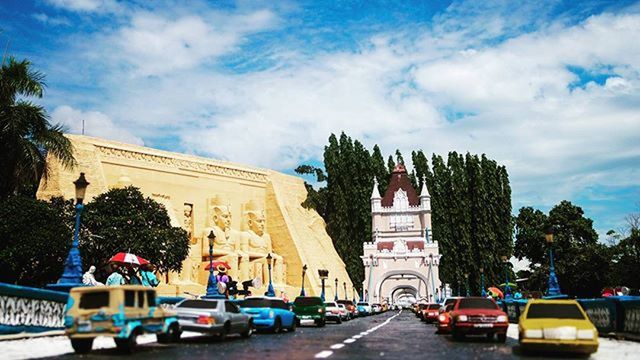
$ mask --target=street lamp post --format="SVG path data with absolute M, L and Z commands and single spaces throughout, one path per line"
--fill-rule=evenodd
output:
M 345 297 L 344 299 L 346 300 L 348 299 L 347 290 L 346 282 L 343 282 L 344 293 Z
M 466 296 L 468 297 L 470 296 L 469 279 L 469 274 L 467 273 L 464 274 L 465 280 Z
M 76 211 L 74 233 L 72 245 L 65 262 L 63 273 L 61 277 L 56 284 L 50 284 L 46 286 L 52 290 L 67 291 L 74 287 L 83 286 L 82 279 L 83 274 L 82 269 L 82 259 L 79 250 L 79 232 L 81 224 L 81 214 L 84 207 L 83 202 L 89 182 L 85 179 L 85 174 L 81 171 L 79 178 L 73 182 L 75 187 L 76 203 L 75 209 Z
M 334 301 L 337 301 L 338 299 L 338 278 L 335 278 L 335 288 Z
M 481 282 L 480 287 L 481 285 L 481 295 L 482 297 L 486 297 L 486 292 L 484 284 L 484 268 L 482 267 L 480 267 L 480 273 L 481 279 L 480 277 Z
M 266 256 L 267 261 L 269 280 L 269 282 L 267 291 L 264 296 L 274 297 L 276 295 L 275 292 L 272 282 L 272 277 L 271 273 L 272 267 L 272 261 L 273 257 L 272 257 L 271 253 L 268 253 L 267 258 Z
M 308 270 L 306 263 L 302 268 L 302 282 L 300 296 L 306 296 L 305 290 L 304 287 L 305 275 L 307 268 Z
M 502 256 L 502 261 L 504 265 L 505 277 L 505 286 L 504 297 L 505 299 L 510 298 L 511 298 L 511 290 L 509 282 L 509 271 L 508 266 L 509 262 L 507 256 Z
M 356 290 L 354 285 L 352 288 L 353 303 L 355 304 L 356 302 Z
M 554 262 L 553 255 L 553 242 L 554 230 L 553 226 L 549 226 L 545 232 L 545 238 L 548 246 L 549 258 L 549 278 L 548 283 L 547 296 L 556 296 L 561 295 L 561 291 L 559 285 L 555 272 Z
M 329 271 L 325 269 L 319 269 L 318 272 L 318 274 L 321 280 L 321 298 L 324 303 L 325 300 L 325 281 L 328 277 Z
M 216 237 L 213 231 L 210 231 L 209 235 L 207 236 L 209 245 L 209 258 L 210 262 L 209 267 L 209 276 L 207 285 L 206 294 L 203 298 L 212 299 L 222 299 L 226 297 L 219 292 L 217 279 L 214 274 L 213 257 L 213 250 L 214 242 Z

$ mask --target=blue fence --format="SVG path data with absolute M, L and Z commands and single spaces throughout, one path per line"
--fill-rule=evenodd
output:
M 28 287 L 18 286 L 4 283 L 0 283 L 0 335 L 15 334 L 24 332 L 33 333 L 64 329 L 63 318 L 64 311 L 68 295 L 67 293 Z

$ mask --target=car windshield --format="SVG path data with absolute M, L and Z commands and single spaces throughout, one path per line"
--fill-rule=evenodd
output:
M 258 298 L 250 298 L 242 301 L 239 307 L 250 308 L 269 308 L 284 309 L 288 310 L 289 308 L 285 302 L 281 300 L 270 299 Z
M 430 310 L 438 310 L 440 307 L 440 305 L 438 304 L 430 304 L 427 309 Z
M 444 306 L 445 306 L 455 303 L 455 301 L 458 299 L 447 299 L 444 304 Z
M 584 316 L 576 304 L 545 304 L 541 303 L 539 304 L 531 304 L 527 313 L 527 319 L 542 319 L 546 318 L 567 319 L 584 319 Z
M 294 305 L 297 306 L 318 306 L 322 305 L 322 300 L 321 298 L 313 297 L 299 297 L 294 300 Z
M 100 291 L 98 292 L 90 292 L 82 294 L 79 305 L 79 308 L 84 309 L 98 309 L 102 307 L 109 307 L 109 291 Z
M 338 300 L 339 305 L 340 304 L 343 304 L 347 306 L 349 305 L 353 305 L 353 302 L 349 300 Z
M 331 302 L 325 302 L 325 304 L 324 302 L 325 306 L 332 307 L 337 307 L 337 305 L 335 303 Z
M 461 298 L 459 304 L 458 309 L 498 309 L 496 304 L 492 300 L 484 298 Z
M 364 302 L 360 302 L 356 305 L 361 306 L 369 306 L 369 304 Z
M 217 309 L 218 303 L 218 301 L 202 300 L 186 300 L 177 305 L 178 308 L 193 308 L 208 309 L 213 310 Z

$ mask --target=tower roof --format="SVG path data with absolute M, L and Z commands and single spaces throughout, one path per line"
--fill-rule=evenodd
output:
M 421 192 L 420 197 L 430 197 L 430 195 L 427 187 L 426 176 L 423 175 L 423 179 L 422 177 L 423 183 Z
M 378 188 L 378 182 L 376 177 L 374 175 L 374 183 L 372 192 L 371 199 L 381 199 L 381 197 Z
M 382 206 L 387 207 L 393 206 L 394 195 L 400 188 L 407 193 L 408 201 L 411 206 L 418 206 L 420 202 L 415 189 L 413 188 L 406 169 L 404 165 L 398 163 L 395 167 L 392 173 L 388 187 L 382 200 Z

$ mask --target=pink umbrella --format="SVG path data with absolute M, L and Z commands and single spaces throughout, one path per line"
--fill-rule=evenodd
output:
M 120 252 L 113 256 L 109 261 L 110 262 L 114 262 L 128 264 L 138 265 L 142 265 L 149 264 L 149 263 L 150 262 L 143 258 L 133 254 L 129 253 Z

